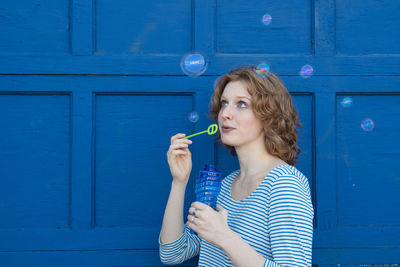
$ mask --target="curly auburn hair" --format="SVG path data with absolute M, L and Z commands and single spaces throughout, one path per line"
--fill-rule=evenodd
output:
M 255 67 L 247 67 L 232 70 L 228 73 L 221 76 L 215 81 L 214 87 L 215 89 L 210 102 L 209 118 L 218 123 L 218 115 L 221 108 L 221 97 L 226 86 L 229 82 L 238 81 L 242 82 L 246 87 L 250 95 L 254 114 L 262 122 L 265 139 L 264 141 L 267 152 L 272 155 L 278 157 L 282 160 L 293 166 L 297 165 L 297 159 L 301 151 L 297 144 L 297 139 L 298 133 L 295 126 L 302 128 L 298 115 L 293 105 L 291 96 L 281 80 L 275 74 L 271 73 L 266 77 L 261 77 L 257 75 Z M 237 156 L 236 152 L 234 147 L 223 144 L 221 140 L 220 132 L 218 132 L 218 144 L 221 144 L 229 150 L 232 156 Z

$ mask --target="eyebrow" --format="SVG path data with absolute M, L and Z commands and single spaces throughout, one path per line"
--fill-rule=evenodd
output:
M 238 98 L 245 98 L 249 100 L 251 100 L 251 99 L 245 96 L 238 96 L 234 97 L 237 99 Z M 228 99 L 226 97 L 222 96 L 221 95 L 221 99 Z

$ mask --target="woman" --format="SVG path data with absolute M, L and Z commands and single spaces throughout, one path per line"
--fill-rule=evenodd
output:
M 185 134 L 178 134 L 172 137 L 167 157 L 173 179 L 170 194 L 166 208 L 159 240 L 160 246 L 160 258 L 164 264 L 178 264 L 199 254 L 199 266 L 311 266 L 311 261 L 313 226 L 313 210 L 307 178 L 295 167 L 300 150 L 297 144 L 297 133 L 295 126 L 301 126 L 298 116 L 292 104 L 291 96 L 279 78 L 272 73 L 266 77 L 259 76 L 255 67 L 234 70 L 222 76 L 216 81 L 215 88 L 211 101 L 211 118 L 217 121 L 220 130 L 219 140 L 233 155 L 238 157 L 240 168 L 229 175 L 223 181 L 221 191 L 218 197 L 217 211 L 202 203 L 196 201 L 190 206 L 187 224 L 183 222 L 183 211 L 185 191 L 192 167 L 191 153 L 188 147 L 193 142 L 183 138 Z M 199 235 L 194 235 L 189 229 L 193 230 Z

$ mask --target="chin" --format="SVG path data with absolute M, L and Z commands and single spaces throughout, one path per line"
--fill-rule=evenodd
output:
M 221 137 L 221 141 L 224 145 L 228 145 L 234 147 L 238 145 L 234 142 L 235 141 L 229 140 L 229 138 L 225 138 Z

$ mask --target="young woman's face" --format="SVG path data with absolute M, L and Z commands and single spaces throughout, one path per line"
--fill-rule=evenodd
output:
M 231 81 L 226 85 L 221 98 L 221 108 L 218 115 L 218 124 L 220 130 L 222 143 L 230 146 L 239 147 L 255 141 L 260 138 L 263 138 L 262 131 L 262 125 L 260 120 L 256 118 L 251 105 L 251 98 L 244 84 L 239 81 Z

